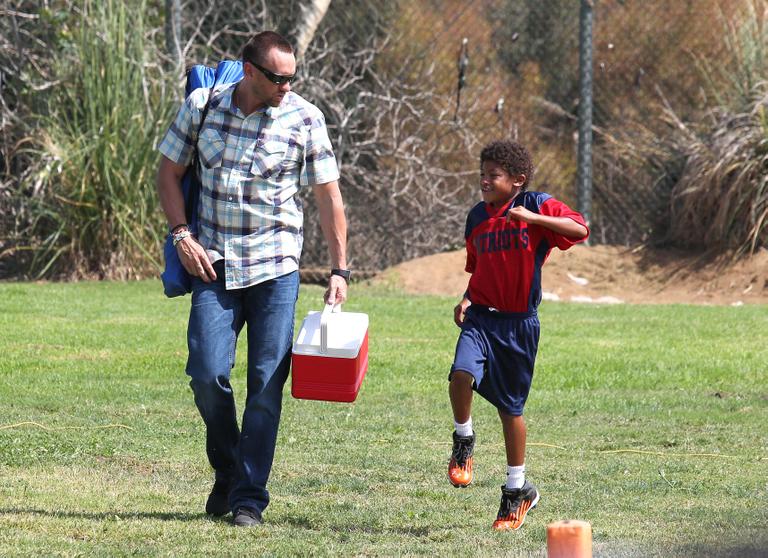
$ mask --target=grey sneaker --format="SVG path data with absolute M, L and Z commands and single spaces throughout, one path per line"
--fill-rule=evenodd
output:
M 233 525 L 240 527 L 252 527 L 260 524 L 263 522 L 260 514 L 256 511 L 249 508 L 239 508 L 234 512 Z
M 498 530 L 518 530 L 522 525 L 528 512 L 537 505 L 540 498 L 539 492 L 533 484 L 526 480 L 522 488 L 516 489 L 508 489 L 502 484 L 502 494 L 500 506 L 496 519 L 493 524 L 493 529 Z

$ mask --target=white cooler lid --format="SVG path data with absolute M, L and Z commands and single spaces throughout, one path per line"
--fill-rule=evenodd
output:
M 368 329 L 369 319 L 367 314 L 326 310 L 325 312 L 318 312 L 310 311 L 304 319 L 298 335 L 293 345 L 293 353 L 304 355 L 314 355 L 341 358 L 356 358 L 358 354 Z M 327 320 L 327 349 L 324 353 L 321 348 L 321 318 L 324 313 Z

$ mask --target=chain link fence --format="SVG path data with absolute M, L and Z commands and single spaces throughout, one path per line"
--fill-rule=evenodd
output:
M 304 63 L 306 82 L 296 87 L 327 111 L 342 167 L 342 183 L 350 217 L 350 255 L 357 267 L 381 268 L 413 257 L 463 247 L 464 222 L 468 209 L 478 200 L 479 152 L 486 143 L 502 137 L 512 137 L 528 146 L 536 158 L 537 169 L 532 188 L 546 190 L 575 205 L 575 111 L 578 105 L 578 12 L 569 1 L 547 3 L 547 10 L 536 1 L 484 1 L 440 0 L 389 3 L 386 11 L 379 4 L 339 0 L 332 2 Z M 314 88 L 317 75 L 329 73 L 328 49 L 354 52 L 360 49 L 373 54 L 364 67 L 355 67 L 348 55 L 341 63 L 359 77 L 359 86 L 338 105 L 344 109 L 330 111 L 325 97 Z M 307 220 L 307 262 L 324 261 L 316 223 Z M 354 115 L 362 97 L 367 99 L 362 111 Z M 331 81 L 330 89 L 339 90 L 338 82 Z
M 537 165 L 531 189 L 548 191 L 576 208 L 579 89 L 579 2 L 572 0 L 423 0 L 417 1 L 331 0 L 300 62 L 295 90 L 319 106 L 325 113 L 340 166 L 349 222 L 350 264 L 357 269 L 380 269 L 407 259 L 462 247 L 465 213 L 478 199 L 479 152 L 487 142 L 507 136 L 528 146 Z M 723 0 L 593 0 L 593 177 L 591 223 L 593 242 L 630 245 L 652 241 L 662 231 L 669 212 L 666 197 L 683 161 L 665 161 L 664 180 L 655 181 L 631 163 L 634 139 L 651 140 L 677 118 L 693 118 L 710 100 L 701 67 L 714 63 L 727 64 L 722 31 L 740 3 Z M 79 2 L 21 2 L 17 9 L 4 8 L 0 48 L 2 105 L 0 168 L 3 178 L 0 201 L 7 200 L 15 182 L 31 175 L 29 153 L 20 158 L 14 146 L 31 132 L 23 129 L 25 111 L 45 103 L 45 92 L 59 83 L 24 83 L 16 72 L 45 69 L 46 36 L 56 36 L 57 21 Z M 238 57 L 241 45 L 256 31 L 271 28 L 295 39 L 308 8 L 324 3 L 301 0 L 230 1 L 224 10 L 202 0 L 179 3 L 180 37 L 170 42 L 163 11 L 171 2 L 143 2 L 149 20 L 159 22 L 147 40 L 168 44 L 169 58 L 157 62 L 172 68 L 174 55 L 191 65 Z M 305 197 L 305 266 L 323 266 L 328 259 L 310 195 Z M 2 232 L 8 254 L 13 252 L 11 228 L 24 229 L 3 211 Z M 169 71 L 169 88 L 180 101 L 182 72 Z M 37 33 L 41 23 L 54 32 Z M 20 33 L 35 40 L 14 40 Z
M 333 1 L 319 31 L 324 38 L 310 47 L 309 59 L 331 45 L 346 44 L 352 51 L 382 41 L 371 62 L 376 74 L 375 85 L 388 84 L 391 92 L 403 93 L 404 84 L 433 100 L 420 114 L 430 125 L 410 127 L 396 140 L 408 146 L 423 142 L 434 146 L 433 159 L 412 150 L 410 161 L 392 158 L 392 166 L 378 167 L 387 176 L 377 189 L 370 189 L 360 175 L 359 158 L 352 157 L 355 169 L 343 168 L 345 191 L 349 193 L 353 247 L 365 265 L 379 267 L 412 257 L 462 246 L 463 216 L 477 198 L 478 156 L 483 144 L 507 136 L 528 145 L 535 158 L 536 172 L 532 188 L 548 191 L 577 208 L 577 170 L 579 87 L 579 3 L 572 0 L 476 0 L 431 0 L 391 3 L 385 12 L 378 3 Z M 724 60 L 723 28 L 735 13 L 735 3 L 622 0 L 601 0 L 594 3 L 593 59 L 592 242 L 631 246 L 661 238 L 669 215 L 668 193 L 683 161 L 665 162 L 667 182 L 655 183 L 627 161 L 633 138 L 663 133 L 673 113 L 683 120 L 695 117 L 707 103 L 702 66 L 711 60 Z M 343 166 L 350 162 L 345 153 L 356 150 L 339 119 L 333 119 Z M 441 168 L 438 190 L 425 186 L 436 177 L 427 171 L 435 164 Z M 411 174 L 402 194 L 397 181 L 404 171 Z M 380 257 L 363 256 L 364 242 Z M 306 64 L 309 83 L 318 67 Z M 400 117 L 394 111 L 377 122 Z M 360 212 L 359 203 L 374 210 Z

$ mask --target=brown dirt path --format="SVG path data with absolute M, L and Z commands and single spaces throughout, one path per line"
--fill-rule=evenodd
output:
M 718 305 L 768 304 L 768 250 L 763 249 L 754 255 L 734 262 L 729 256 L 692 255 L 681 251 L 642 248 L 633 250 L 612 246 L 577 246 L 567 251 L 553 250 L 543 270 L 544 297 L 568 301 L 596 302 L 713 304 Z M 458 297 L 464 292 L 469 275 L 464 272 L 464 250 L 433 255 L 402 263 L 382 273 L 375 280 L 397 285 L 409 293 L 451 295 Z

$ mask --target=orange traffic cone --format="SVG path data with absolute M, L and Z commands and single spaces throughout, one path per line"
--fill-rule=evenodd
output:
M 591 523 L 577 520 L 561 520 L 547 525 L 547 544 L 548 558 L 592 558 L 592 536 Z

